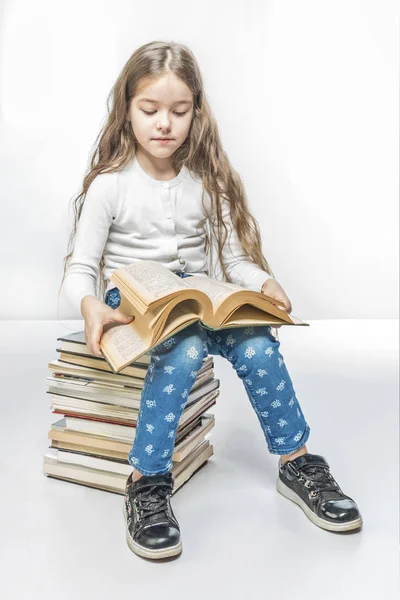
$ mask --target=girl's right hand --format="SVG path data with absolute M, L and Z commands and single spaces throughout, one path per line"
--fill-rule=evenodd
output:
M 99 357 L 104 358 L 100 351 L 100 342 L 105 324 L 114 322 L 122 324 L 128 324 L 133 321 L 135 317 L 125 315 L 117 309 L 113 309 L 103 302 L 98 299 L 94 296 L 85 296 L 81 302 L 81 312 L 85 322 L 84 335 L 86 344 L 88 348 L 89 352 Z

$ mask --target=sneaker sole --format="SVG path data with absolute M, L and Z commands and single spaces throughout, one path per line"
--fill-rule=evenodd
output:
M 316 525 L 326 530 L 338 532 L 347 531 L 360 528 L 362 524 L 362 516 L 352 521 L 345 523 L 334 523 L 328 522 L 315 514 L 303 500 L 289 487 L 278 476 L 276 486 L 277 491 L 282 495 L 300 506 L 310 520 Z
M 151 550 L 140 545 L 133 540 L 130 535 L 127 523 L 126 513 L 125 506 L 125 502 L 123 502 L 122 507 L 124 517 L 126 534 L 126 538 L 129 548 L 136 554 L 142 557 L 153 559 L 160 559 L 178 555 L 182 552 L 182 541 L 175 545 L 166 548 L 162 548 Z

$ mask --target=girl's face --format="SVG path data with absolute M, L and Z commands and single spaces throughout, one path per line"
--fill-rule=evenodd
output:
M 138 144 L 138 148 L 153 157 L 162 161 L 170 158 L 186 139 L 190 128 L 193 111 L 193 98 L 192 93 L 185 83 L 170 72 L 169 74 L 155 79 L 147 79 L 140 85 L 136 95 L 132 98 L 129 108 L 127 118 L 131 123 L 132 129 Z M 169 138 L 169 141 L 160 142 L 155 138 Z

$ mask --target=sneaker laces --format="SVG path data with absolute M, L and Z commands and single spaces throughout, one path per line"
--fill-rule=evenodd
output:
M 328 467 L 324 467 L 319 465 L 304 465 L 299 469 L 298 467 L 299 474 L 299 478 L 305 480 L 306 486 L 310 491 L 310 495 L 314 497 L 319 495 L 323 501 L 331 500 L 337 500 L 342 499 L 345 497 L 336 481 L 330 472 Z
M 168 511 L 168 498 L 171 488 L 170 484 L 158 483 L 145 490 L 139 490 L 135 495 L 135 500 L 139 515 L 139 519 L 148 522 L 159 522 L 158 516 L 164 516 L 169 522 L 171 518 L 167 511 Z M 157 516 L 157 520 L 153 518 Z

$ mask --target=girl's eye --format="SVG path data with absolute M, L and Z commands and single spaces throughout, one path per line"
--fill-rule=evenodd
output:
M 147 115 L 152 115 L 157 111 L 150 112 L 144 111 L 143 109 L 142 113 L 143 112 Z M 179 116 L 184 116 L 186 113 L 187 112 L 179 113 L 175 112 L 176 115 Z

